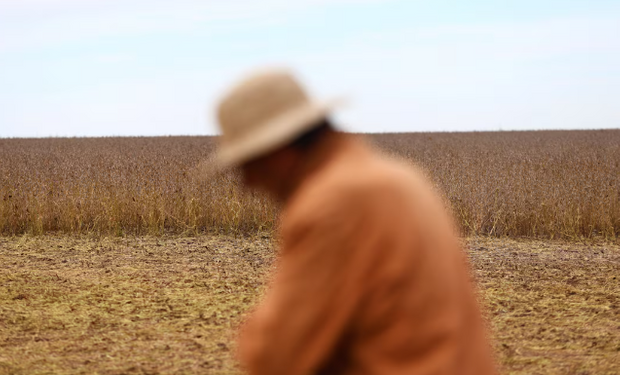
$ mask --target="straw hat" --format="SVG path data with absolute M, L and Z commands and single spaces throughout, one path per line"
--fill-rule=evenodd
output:
M 290 72 L 285 70 L 270 70 L 256 73 L 239 83 L 224 97 L 218 108 L 218 118 L 222 133 L 220 145 L 216 155 L 217 169 L 240 165 L 286 145 L 319 123 L 340 101 L 320 102 L 313 102 Z

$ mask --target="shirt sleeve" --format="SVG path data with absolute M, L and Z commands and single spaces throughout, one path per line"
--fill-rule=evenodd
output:
M 318 214 L 314 213 L 283 235 L 282 254 L 275 277 L 264 301 L 246 323 L 242 331 L 239 346 L 239 355 L 250 374 L 290 375 L 313 374 L 322 367 L 346 332 L 361 298 L 362 281 L 369 262 L 368 251 L 370 233 L 365 233 L 364 216 L 360 211 L 360 204 L 355 209 L 344 202 L 340 202 Z

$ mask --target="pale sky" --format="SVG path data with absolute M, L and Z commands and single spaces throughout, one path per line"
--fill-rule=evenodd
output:
M 620 1 L 588 0 L 293 0 L 0 0 L 0 137 L 168 135 L 194 135 L 217 134 L 213 109 L 224 90 L 248 72 L 264 66 L 287 66 L 299 73 L 311 94 L 319 99 L 345 96 L 350 104 L 335 117 L 347 131 L 380 132 L 620 128 Z

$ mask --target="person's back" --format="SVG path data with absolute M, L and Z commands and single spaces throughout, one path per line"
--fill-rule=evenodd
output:
M 243 358 L 253 373 L 406 374 L 492 374 L 493 369 L 463 255 L 449 219 L 440 201 L 420 175 L 412 169 L 381 157 L 351 136 L 336 135 L 319 154 L 323 158 L 296 190 L 285 207 L 282 217 L 282 251 L 279 269 L 273 288 L 255 322 L 260 327 L 249 327 L 242 339 Z M 256 341 L 272 346 L 263 348 Z
M 442 203 L 418 172 L 382 157 L 355 137 L 336 132 L 328 118 L 333 104 L 312 102 L 290 73 L 278 70 L 256 73 L 239 84 L 225 97 L 217 111 L 223 134 L 216 161 L 220 168 L 236 166 L 241 168 L 244 185 L 265 191 L 284 204 L 281 216 L 281 248 L 275 276 L 264 300 L 246 322 L 239 338 L 239 357 L 251 374 L 287 375 L 334 374 L 486 375 L 494 372 L 467 267 L 452 225 Z

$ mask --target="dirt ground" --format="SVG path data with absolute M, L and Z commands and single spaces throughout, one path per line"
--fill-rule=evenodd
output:
M 234 374 L 242 373 L 234 359 L 235 331 L 245 312 L 258 301 L 274 261 L 273 241 L 267 235 L 250 238 L 237 238 L 221 236 L 185 237 L 83 238 L 60 236 L 0 238 L 0 374 Z M 472 238 L 467 240 L 467 248 L 480 291 L 480 298 L 489 319 L 498 360 L 505 374 L 620 374 L 620 246 L 605 244 L 583 244 L 521 240 Z

